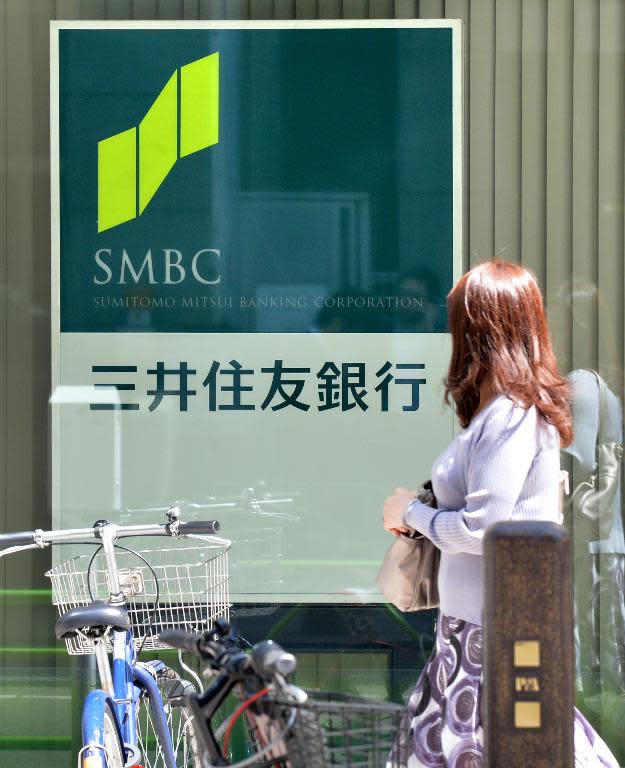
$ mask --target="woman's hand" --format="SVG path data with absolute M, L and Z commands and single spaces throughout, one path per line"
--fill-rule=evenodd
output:
M 396 488 L 393 494 L 386 499 L 383 509 L 384 529 L 396 535 L 408 532 L 409 528 L 404 524 L 404 515 L 409 504 L 413 501 L 416 496 L 415 492 L 402 488 Z

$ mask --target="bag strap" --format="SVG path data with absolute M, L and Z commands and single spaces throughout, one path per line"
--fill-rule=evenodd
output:
M 599 422 L 595 448 L 597 467 L 597 471 L 599 471 L 598 462 L 598 451 L 599 445 L 605 442 L 603 438 L 609 422 L 608 405 L 608 400 L 607 396 L 608 388 L 605 381 L 596 370 L 591 370 L 597 381 L 599 392 Z M 623 452 L 622 443 L 618 443 L 615 452 L 619 462 L 623 460 Z
M 608 423 L 607 402 L 607 385 L 597 371 L 591 370 L 596 379 L 599 391 L 599 422 L 598 431 L 596 439 L 596 446 L 603 442 L 602 438 L 604 434 Z

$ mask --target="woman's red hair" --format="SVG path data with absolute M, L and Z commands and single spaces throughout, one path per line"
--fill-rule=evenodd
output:
M 489 261 L 469 271 L 457 282 L 448 296 L 449 327 L 452 335 L 452 355 L 446 383 L 446 402 L 453 398 L 461 425 L 466 428 L 479 406 L 481 386 L 487 379 L 494 394 L 507 394 L 526 409 L 534 405 L 545 420 L 557 428 L 563 448 L 572 441 L 572 421 L 570 412 L 568 383 L 558 373 L 549 333 L 540 289 L 532 272 L 518 265 L 500 261 Z

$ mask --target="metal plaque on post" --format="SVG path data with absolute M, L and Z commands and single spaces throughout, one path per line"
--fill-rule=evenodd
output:
M 541 522 L 510 522 L 495 525 L 487 532 L 485 544 L 484 685 L 483 709 L 486 768 L 574 768 L 574 665 L 570 539 L 565 529 L 555 523 Z

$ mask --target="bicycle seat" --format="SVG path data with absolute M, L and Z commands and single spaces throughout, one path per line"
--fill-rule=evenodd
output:
M 76 607 L 69 610 L 58 619 L 55 626 L 55 632 L 57 639 L 63 639 L 75 637 L 79 630 L 88 630 L 92 633 L 102 634 L 107 627 L 122 631 L 130 628 L 130 618 L 125 607 L 111 605 L 107 603 L 93 603 L 89 605 Z

